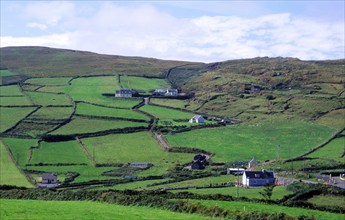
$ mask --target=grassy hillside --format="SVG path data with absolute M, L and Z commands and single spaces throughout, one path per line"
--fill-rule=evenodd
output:
M 103 55 L 89 52 L 41 47 L 5 47 L 0 49 L 0 53 L 1 67 L 7 68 L 12 72 L 36 77 L 57 76 L 97 75 L 108 74 L 116 74 L 120 73 L 128 75 L 163 76 L 163 72 L 167 69 L 176 66 L 185 64 L 188 62 L 178 61 L 166 61 L 150 58 L 117 56 L 109 55 Z M 11 75 L 8 71 L 3 71 L 0 76 Z
M 145 207 L 126 206 L 86 201 L 51 201 L 29 200 L 10 200 L 2 199 L 0 201 L 2 209 L 0 214 L 2 220 L 19 219 L 40 219 L 44 216 L 49 216 L 49 219 L 127 219 L 129 220 L 134 219 L 149 219 L 153 220 L 168 219 L 175 220 L 182 219 L 180 220 L 199 219 L 201 220 L 206 219 L 216 219 L 214 218 L 208 218 L 197 215 L 177 213 L 169 211 Z

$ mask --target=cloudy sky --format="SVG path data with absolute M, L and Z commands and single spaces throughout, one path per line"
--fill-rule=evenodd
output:
M 0 46 L 43 46 L 90 51 L 105 54 L 153 57 L 163 59 L 185 60 L 210 62 L 262 56 L 277 57 L 295 57 L 305 60 L 336 59 L 344 58 L 345 27 L 344 22 L 344 0 L 312 1 L 247 1 L 52 1 L 29 1 L 1 0 L 1 31 Z

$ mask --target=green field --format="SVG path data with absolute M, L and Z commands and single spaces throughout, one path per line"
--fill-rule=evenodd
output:
M 16 124 L 19 121 L 26 116 L 31 112 L 37 108 L 33 107 L 27 107 L 23 108 L 17 107 L 19 108 L 14 108 L 0 107 L 0 122 L 1 120 L 0 127 L 0 132 L 2 132 L 10 128 Z
M 323 195 L 319 195 L 315 196 L 311 197 L 313 198 L 308 199 L 308 203 L 309 202 L 316 205 L 321 206 L 338 206 L 344 208 L 345 208 L 345 198 L 341 196 Z
M 158 183 L 169 180 L 169 179 L 163 179 L 158 180 L 154 180 L 136 181 L 124 184 L 120 184 L 108 187 L 96 188 L 92 189 L 95 190 L 107 190 L 111 189 L 116 190 L 124 190 L 128 189 L 133 190 L 143 190 L 147 189 L 149 184 Z
M 0 140 L 0 185 L 14 185 L 19 186 L 32 187 L 32 186 L 24 176 L 17 168 L 13 162 L 10 156 L 3 143 Z M 4 207 L 2 205 L 1 203 L 1 207 Z
M 64 105 L 72 106 L 72 104 L 69 98 L 64 94 L 54 94 L 50 93 L 34 92 L 25 92 L 32 100 L 35 105 L 49 106 Z
M 344 162 L 344 158 L 341 158 L 341 156 L 344 152 L 345 148 L 345 141 L 344 137 L 340 137 L 333 140 L 328 144 L 312 153 L 307 156 L 309 157 L 327 159 L 333 159 Z
M 147 123 L 137 122 L 128 121 L 116 120 L 108 120 L 92 119 L 80 117 L 74 117 L 72 121 L 69 123 L 52 132 L 51 134 L 60 134 L 58 135 L 73 134 L 94 133 L 94 132 L 103 131 L 111 129 L 119 129 L 131 127 L 135 127 L 148 126 L 148 124 Z
M 85 103 L 78 103 L 77 105 L 76 114 L 87 115 L 100 116 L 113 117 L 120 118 L 139 119 L 144 120 L 148 120 L 148 117 L 143 114 L 130 110 L 112 108 L 102 107 Z
M 45 92 L 60 93 L 65 93 L 66 87 L 67 86 L 42 86 L 44 87 L 40 87 L 37 91 L 41 92 Z
M 321 124 L 325 125 L 329 127 L 333 127 L 337 129 L 341 129 L 345 128 L 345 119 L 344 121 L 345 113 L 345 109 L 339 109 L 330 112 L 317 119 L 317 122 Z
M 17 97 L 0 97 L 0 106 L 30 106 L 33 104 L 27 99 L 28 98 L 24 96 L 21 96 Z
M 188 101 L 183 100 L 169 99 L 150 98 L 150 102 L 154 104 L 166 106 L 170 107 L 177 108 L 185 109 L 188 105 Z
M 105 219 L 103 220 L 118 219 L 134 220 L 138 219 L 155 220 L 167 219 L 171 220 L 208 219 L 217 219 L 215 218 L 207 218 L 199 215 L 178 213 L 165 210 L 145 207 L 129 206 L 124 206 L 97 202 L 85 201 L 53 201 L 31 200 L 16 200 L 0 199 L 1 206 L 0 215 L 2 220 L 11 220 L 24 219 L 31 220 L 42 219 L 43 216 L 49 216 L 49 219 L 59 220 L 63 219 L 67 220 L 78 219 Z
M 215 153 L 215 157 L 211 158 L 215 161 L 222 161 L 249 160 L 254 157 L 259 160 L 269 160 L 277 157 L 277 146 L 280 145 L 279 152 L 280 158 L 289 158 L 297 156 L 308 151 L 330 138 L 334 130 L 324 126 L 308 122 L 298 121 L 265 121 L 260 123 L 251 125 L 237 125 L 220 128 L 202 129 L 166 136 L 172 146 L 193 147 L 203 149 Z
M 216 194 L 229 195 L 235 197 L 237 196 L 237 189 L 239 193 L 239 197 L 243 197 L 251 199 L 263 199 L 262 195 L 259 193 L 264 191 L 262 187 L 257 188 L 229 187 L 225 187 L 223 188 L 212 188 L 198 189 L 178 190 L 170 191 L 173 192 L 189 192 L 197 194 L 205 195 L 210 194 Z M 281 199 L 285 196 L 294 193 L 290 191 L 289 191 L 283 186 L 278 186 L 274 188 L 273 193 L 271 199 L 273 200 L 277 200 Z
M 185 112 L 177 110 L 162 107 L 150 105 L 145 105 L 139 109 L 152 115 L 153 115 L 161 120 L 178 119 L 186 119 L 186 122 L 196 114 L 194 114 L 189 112 Z
M 342 220 L 344 215 L 332 213 L 314 210 L 298 208 L 282 206 L 275 205 L 269 204 L 263 204 L 247 202 L 231 202 L 223 201 L 201 200 L 190 200 L 188 201 L 201 204 L 207 206 L 217 206 L 224 209 L 228 210 L 239 211 L 243 212 L 258 211 L 268 213 L 284 213 L 290 216 L 314 216 L 318 220 Z
M 66 119 L 70 117 L 73 112 L 73 107 L 43 107 L 31 115 L 30 116 L 28 119 L 29 120 L 39 119 L 40 120 L 51 120 Z
M 12 85 L 8 86 L 0 86 L 0 96 L 23 96 L 22 92 L 21 91 L 19 86 L 17 85 Z
M 9 70 L 5 70 L 1 69 L 0 72 L 0 77 L 11 76 L 15 75 L 17 74 Z
M 31 84 L 42 85 L 52 86 L 61 85 L 67 85 L 68 83 L 72 78 L 70 77 L 56 77 L 52 78 L 31 78 L 25 81 L 25 83 Z
M 28 162 L 29 156 L 29 148 L 37 146 L 38 144 L 36 139 L 27 139 L 9 138 L 5 138 L 4 137 L 3 142 L 7 144 L 7 145 L 11 150 L 14 157 L 18 165 L 22 168 L 24 168 L 25 164 Z
M 193 154 L 175 153 L 169 153 L 163 150 L 156 140 L 147 132 L 137 132 L 139 133 L 119 134 L 110 135 L 99 137 L 82 139 L 82 142 L 89 152 L 95 155 L 95 160 L 99 163 L 122 163 L 141 162 L 152 163 L 153 167 L 141 173 L 141 175 L 163 175 L 169 168 L 173 168 L 177 164 L 182 164 L 191 161 L 193 158 Z
M 130 108 L 141 102 L 141 100 L 136 98 L 124 98 L 106 97 L 101 94 L 105 93 L 110 94 L 115 94 L 116 90 L 120 89 L 120 85 L 118 83 L 116 76 L 103 76 L 105 77 L 100 77 L 78 78 L 71 81 L 71 85 L 66 87 L 65 92 L 70 95 L 74 101 L 82 101 L 109 106 L 125 108 Z
M 31 164 L 46 163 L 54 164 L 61 163 L 91 163 L 83 152 L 77 141 L 67 141 L 65 142 L 52 142 L 54 143 L 42 142 L 40 143 L 39 148 L 34 148 L 32 158 L 30 162 Z
M 128 88 L 141 91 L 148 92 L 156 89 L 163 88 L 170 88 L 170 86 L 168 82 L 164 79 L 150 78 L 138 77 L 126 76 L 122 76 L 120 77 L 121 81 L 121 84 L 123 88 Z

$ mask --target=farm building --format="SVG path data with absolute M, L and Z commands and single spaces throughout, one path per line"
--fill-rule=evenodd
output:
M 56 174 L 48 173 L 43 173 L 42 176 L 42 184 L 56 184 L 58 183 L 57 176 Z
M 196 115 L 188 121 L 191 123 L 204 123 L 205 119 L 200 115 Z
M 176 89 L 154 89 L 156 90 L 152 93 L 155 95 L 168 96 L 177 96 L 178 94 L 178 90 Z
M 134 91 L 130 89 L 119 89 L 121 90 L 116 90 L 115 95 L 115 97 L 132 97 L 134 93 Z
M 243 175 L 243 174 L 245 170 L 244 168 L 227 168 L 227 174 L 236 175 Z
M 243 186 L 262 186 L 271 185 L 275 183 L 275 179 L 274 174 L 273 172 L 265 171 L 267 170 L 263 170 L 261 171 L 244 171 L 242 179 L 242 182 Z
M 152 166 L 152 164 L 148 163 L 137 162 L 133 162 L 128 165 L 131 167 L 144 168 L 148 168 Z

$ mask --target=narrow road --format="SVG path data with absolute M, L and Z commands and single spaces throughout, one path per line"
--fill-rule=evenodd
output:
M 168 143 L 166 141 L 162 136 L 162 135 L 155 133 L 154 134 L 155 139 L 157 139 L 160 145 L 164 148 L 168 150 L 169 148 L 170 150 L 170 147 Z

